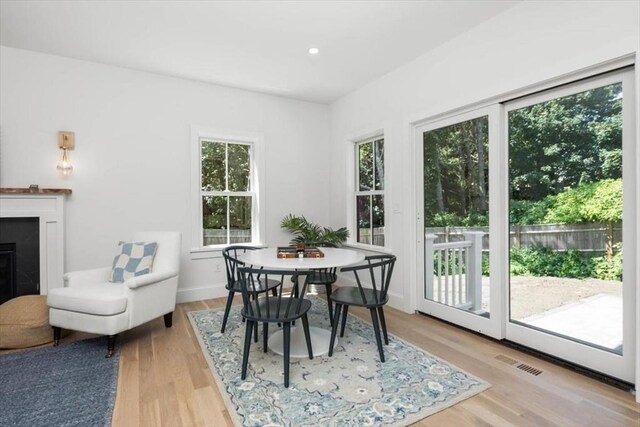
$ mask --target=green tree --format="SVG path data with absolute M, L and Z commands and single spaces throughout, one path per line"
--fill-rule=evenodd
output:
M 595 222 L 614 223 L 622 220 L 622 179 L 606 179 L 598 182 L 581 184 L 574 188 L 567 188 L 552 199 L 553 203 L 548 209 L 543 219 L 543 223 L 556 223 L 565 224 L 587 222 Z
M 617 83 L 526 107 L 509 112 L 510 185 L 511 199 L 538 201 L 549 195 L 558 194 L 568 187 L 573 188 L 582 183 L 593 182 L 604 179 L 615 179 L 621 177 L 621 131 L 622 109 L 621 84 Z
M 487 116 L 424 132 L 424 186 L 425 226 L 485 225 L 488 210 L 488 119 Z

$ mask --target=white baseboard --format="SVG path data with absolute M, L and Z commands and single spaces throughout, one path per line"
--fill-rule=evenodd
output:
M 228 294 L 224 283 L 221 283 L 202 287 L 178 289 L 176 298 L 177 303 L 181 303 L 197 301 L 222 297 L 226 297 Z

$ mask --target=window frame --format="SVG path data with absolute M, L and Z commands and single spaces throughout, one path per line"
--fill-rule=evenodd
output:
M 352 187 L 349 205 L 351 208 L 349 213 L 350 235 L 348 245 L 378 252 L 386 252 L 389 243 L 387 210 L 388 201 L 387 185 L 386 144 L 384 132 L 374 132 L 369 135 L 351 140 L 350 151 L 352 178 L 350 179 Z M 357 238 L 358 234 L 357 199 L 358 196 L 375 196 L 380 194 L 383 198 L 384 236 L 384 245 L 377 245 L 358 242 Z M 360 191 L 360 182 L 359 147 L 365 144 L 374 144 L 381 140 L 383 143 L 383 164 L 384 176 L 382 182 L 382 190 L 375 190 L 376 175 L 375 162 L 372 166 L 373 170 L 372 183 L 373 189 Z M 371 207 L 370 220 L 372 233 L 371 240 L 373 243 L 373 207 Z M 372 154 L 375 159 L 374 147 L 372 147 Z
M 229 236 L 227 232 L 227 243 L 214 245 L 204 245 L 202 200 L 203 196 L 252 196 L 251 226 L 252 234 L 252 241 L 241 244 L 256 246 L 263 246 L 265 225 L 263 188 L 264 178 L 264 154 L 262 134 L 238 131 L 218 130 L 200 126 L 191 126 L 191 167 L 192 245 L 191 253 L 193 259 L 208 258 L 212 256 L 219 256 L 222 249 L 230 245 Z M 249 169 L 250 191 L 230 191 L 224 190 L 202 191 L 202 143 L 215 142 L 230 144 L 239 144 L 249 146 L 250 165 Z M 225 175 L 225 181 L 229 177 Z M 227 209 L 227 219 L 229 214 Z

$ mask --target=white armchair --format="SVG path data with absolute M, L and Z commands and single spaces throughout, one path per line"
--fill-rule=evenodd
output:
M 51 290 L 48 295 L 49 321 L 54 331 L 54 346 L 59 344 L 61 328 L 108 336 L 107 358 L 112 356 L 115 340 L 115 335 L 162 316 L 166 327 L 171 327 L 178 283 L 181 236 L 180 232 L 141 232 L 134 234 L 133 241 L 154 241 L 158 244 L 151 273 L 131 278 L 122 283 L 108 282 L 111 272 L 111 267 L 72 272 L 64 274 L 64 287 Z

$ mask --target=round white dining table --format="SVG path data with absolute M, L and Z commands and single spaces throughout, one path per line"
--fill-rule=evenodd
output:
M 277 248 L 270 247 L 247 252 L 239 257 L 241 261 L 248 265 L 270 269 L 303 270 L 322 268 L 342 267 L 362 262 L 365 257 L 363 253 L 355 250 L 339 248 L 319 248 L 323 253 L 325 257 L 317 258 L 277 258 Z M 310 326 L 310 333 L 313 352 L 314 357 L 327 353 L 329 349 L 331 331 L 323 328 Z M 291 327 L 290 357 L 303 358 L 308 357 L 303 327 Z M 268 348 L 278 355 L 283 355 L 283 331 L 280 329 L 269 336 Z

